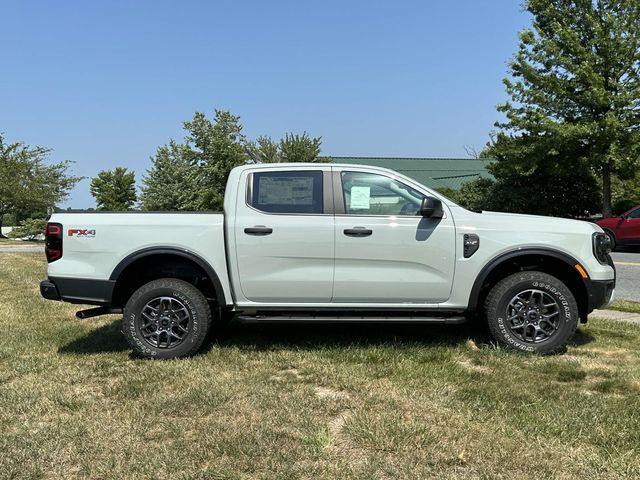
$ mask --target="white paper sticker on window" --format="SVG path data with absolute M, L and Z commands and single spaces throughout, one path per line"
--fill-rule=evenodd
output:
M 354 210 L 359 209 L 370 209 L 370 186 L 352 186 L 351 190 L 350 203 L 350 209 Z

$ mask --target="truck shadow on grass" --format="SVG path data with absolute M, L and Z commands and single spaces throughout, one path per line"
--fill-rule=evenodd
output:
M 262 351 L 292 348 L 306 350 L 337 347 L 361 347 L 387 345 L 422 346 L 449 346 L 453 347 L 472 342 L 480 348 L 493 348 L 489 336 L 479 325 L 472 323 L 446 326 L 436 325 L 414 325 L 369 323 L 337 324 L 333 323 L 315 324 L 292 323 L 288 324 L 245 324 L 233 321 L 226 325 L 219 326 L 207 339 L 198 355 L 220 348 L 238 348 L 243 350 Z M 57 350 L 62 354 L 92 354 L 124 352 L 131 349 L 121 333 L 121 320 L 115 320 L 65 344 Z M 594 337 L 580 328 L 569 345 L 580 346 L 592 342 Z

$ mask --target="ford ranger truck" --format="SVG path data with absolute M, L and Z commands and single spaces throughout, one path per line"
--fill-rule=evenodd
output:
M 80 319 L 108 313 L 123 313 L 122 332 L 139 357 L 172 358 L 195 354 L 209 331 L 230 316 L 253 322 L 309 321 L 458 323 L 467 320 L 484 322 L 496 342 L 511 349 L 546 354 L 561 351 L 590 312 L 612 301 L 616 281 L 608 237 L 598 225 L 581 221 L 516 214 L 468 211 L 437 192 L 393 171 L 382 168 L 341 164 L 254 164 L 234 168 L 228 178 L 222 213 L 193 212 L 63 213 L 52 215 L 45 231 L 49 278 L 40 284 L 43 298 L 97 306 L 77 313 Z

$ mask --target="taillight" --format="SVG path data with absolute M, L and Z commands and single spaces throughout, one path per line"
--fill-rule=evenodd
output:
M 47 223 L 45 233 L 45 252 L 47 260 L 50 263 L 55 261 L 61 258 L 63 254 L 63 244 L 62 225 L 59 223 Z

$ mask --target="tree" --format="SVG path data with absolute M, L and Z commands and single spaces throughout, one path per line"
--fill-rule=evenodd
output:
M 152 161 L 153 165 L 143 179 L 141 203 L 144 210 L 221 210 L 223 206 L 224 193 L 229 173 L 234 167 L 248 163 L 305 162 L 329 161 L 320 155 L 321 138 L 310 137 L 305 131 L 302 135 L 288 133 L 278 143 L 263 135 L 254 141 L 249 141 L 243 134 L 239 116 L 234 115 L 228 111 L 216 109 L 213 120 L 208 119 L 204 113 L 196 112 L 192 120 L 184 122 L 183 126 L 187 133 L 183 143 L 178 143 L 171 139 L 168 145 L 159 147 Z
M 135 175 L 133 171 L 129 171 L 123 167 L 118 167 L 112 170 L 101 171 L 97 176 L 92 179 L 90 189 L 92 196 L 96 199 L 97 210 L 120 211 L 130 210 L 136 202 Z
M 82 177 L 76 177 L 69 175 L 70 162 L 66 161 L 48 165 L 44 163 L 52 150 L 42 147 L 29 147 L 22 142 L 6 143 L 3 135 L 0 134 L 0 233 L 5 215 L 11 214 L 16 218 L 20 218 L 28 212 L 37 211 L 45 212 L 57 203 L 66 199 L 70 191 Z
M 208 119 L 204 113 L 196 112 L 192 120 L 182 123 L 187 133 L 183 144 L 170 139 L 169 144 L 158 148 L 156 154 L 152 159 L 153 166 L 143 179 L 141 202 L 144 210 L 221 210 L 223 205 L 224 191 L 229 173 L 234 167 L 247 163 L 249 158 L 246 148 L 246 140 L 242 133 L 240 118 L 227 111 L 216 109 L 213 121 Z
M 484 209 L 490 210 L 563 217 L 584 217 L 597 210 L 601 202 L 598 184 L 594 176 L 584 172 L 587 168 L 574 163 L 572 158 L 563 160 L 552 157 L 543 162 L 539 160 L 527 174 L 502 172 L 497 176 L 497 181 L 488 193 Z M 575 165 L 575 170 L 571 171 L 566 170 L 567 165 Z M 563 168 L 559 168 L 556 162 L 561 163 Z
M 612 210 L 614 215 L 619 215 L 629 210 L 635 206 L 640 205 L 640 175 L 637 175 L 635 178 L 627 181 L 621 181 L 617 179 L 612 184 Z
M 208 120 L 202 112 L 196 112 L 192 120 L 183 124 L 188 133 L 185 144 L 190 148 L 195 168 L 189 171 L 188 176 L 185 180 L 191 189 L 192 197 L 185 202 L 185 207 L 192 210 L 222 210 L 225 187 L 230 171 L 235 167 L 247 163 L 248 159 L 245 150 L 246 141 L 242 131 L 242 126 L 239 121 L 240 117 L 232 114 L 228 111 L 215 109 L 214 121 Z
M 188 184 L 195 176 L 193 172 L 196 167 L 194 162 L 192 150 L 186 145 L 170 140 L 169 144 L 158 148 L 155 156 L 151 158 L 153 165 L 151 169 L 147 170 L 147 175 L 143 177 L 142 192 L 140 196 L 142 209 L 149 211 L 175 211 L 188 210 L 193 202 L 193 193 L 196 186 Z
M 247 142 L 246 149 L 247 154 L 251 162 L 256 163 L 276 163 L 281 161 L 279 144 L 275 142 L 270 138 L 265 136 L 259 136 L 255 142 Z
M 25 220 L 18 226 L 12 230 L 9 234 L 9 238 L 17 238 L 31 240 L 35 240 L 38 235 L 44 234 L 45 229 L 47 221 L 44 219 L 40 219 L 30 218 Z
M 282 138 L 279 145 L 280 155 L 283 162 L 324 162 L 328 159 L 320 157 L 321 145 L 321 137 L 311 137 L 304 131 L 302 135 L 286 133 L 283 139 Z
M 503 80 L 511 100 L 497 107 L 505 115 L 505 120 L 496 124 L 499 130 L 489 147 L 488 154 L 496 160 L 489 168 L 506 193 L 519 195 L 519 210 L 531 211 L 542 200 L 553 206 L 548 200 L 555 195 L 561 199 L 571 195 L 580 205 L 574 211 L 588 207 L 601 190 L 603 216 L 611 216 L 611 187 L 612 175 L 624 179 L 632 177 L 640 164 L 640 3 L 636 0 L 530 0 L 524 5 L 533 16 L 533 26 L 521 32 L 519 49 L 509 66 L 511 78 Z
M 492 195 L 495 184 L 494 180 L 490 178 L 480 177 L 465 183 L 457 190 L 447 187 L 438 189 L 438 191 L 466 209 L 474 211 L 479 211 L 488 209 L 491 202 Z
M 286 133 L 284 137 L 277 143 L 268 137 L 261 136 L 254 142 L 248 142 L 246 146 L 246 150 L 250 160 L 255 163 L 299 162 L 328 162 L 328 158 L 320 156 L 322 140 L 321 137 L 310 137 L 305 131 L 301 134 Z

